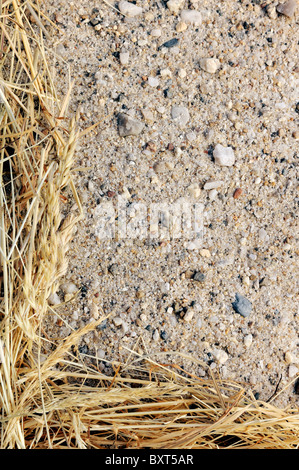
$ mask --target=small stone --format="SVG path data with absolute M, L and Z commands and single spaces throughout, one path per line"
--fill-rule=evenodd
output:
M 229 356 L 228 355 L 225 351 L 219 349 L 215 349 L 212 353 L 214 357 L 219 364 L 223 364 L 227 361 Z
M 129 115 L 122 113 L 118 115 L 118 129 L 119 135 L 123 137 L 132 135 L 135 136 L 139 135 L 142 131 L 144 127 L 144 124 L 132 118 Z
M 204 282 L 205 278 L 205 274 L 201 272 L 196 272 L 193 277 L 193 280 L 200 282 Z
M 299 140 L 299 131 L 294 131 L 292 134 L 292 136 L 295 140 Z
M 171 48 L 177 45 L 179 41 L 179 39 L 177 38 L 173 38 L 169 40 L 162 44 L 159 48 L 160 50 L 163 47 L 167 48 Z
M 234 192 L 233 197 L 235 199 L 239 198 L 242 194 L 242 189 L 240 188 L 236 188 Z
M 61 302 L 60 298 L 57 293 L 55 293 L 51 294 L 48 298 L 48 303 L 51 305 L 57 305 L 61 303 Z
M 142 13 L 143 9 L 133 3 L 123 0 L 119 2 L 118 7 L 121 13 L 130 18 L 132 18 L 138 16 Z
M 218 188 L 222 186 L 223 185 L 223 181 L 209 181 L 207 182 L 206 182 L 203 188 L 205 190 L 217 189 Z
M 97 306 L 93 301 L 90 308 L 90 313 L 91 317 L 95 319 L 96 321 L 99 317 L 99 310 Z
M 235 161 L 234 150 L 230 147 L 225 147 L 220 144 L 217 144 L 214 150 L 213 155 L 215 162 L 221 166 L 230 166 L 234 165 Z
M 191 197 L 198 198 L 201 192 L 201 190 L 198 183 L 194 183 L 189 186 L 188 186 L 187 190 Z
M 187 24 L 200 25 L 202 22 L 202 16 L 200 12 L 195 10 L 183 10 L 181 13 L 181 20 Z
M 170 0 L 167 2 L 167 6 L 170 11 L 171 12 L 176 14 L 183 8 L 185 1 L 186 0 Z
M 277 12 L 286 16 L 290 18 L 293 17 L 297 6 L 297 0 L 289 0 L 287 1 L 279 4 L 276 9 L 277 9 Z
M 152 339 L 154 340 L 152 341 L 158 341 L 159 339 L 159 332 L 156 328 L 153 333 Z
M 296 365 L 291 364 L 290 366 L 289 364 L 288 375 L 291 378 L 297 375 L 299 371 L 298 367 L 294 366 Z
M 220 65 L 220 63 L 218 59 L 212 58 L 201 58 L 199 62 L 200 67 L 205 71 L 212 74 L 216 73 Z
M 184 21 L 180 21 L 176 26 L 176 30 L 178 33 L 183 32 L 187 30 L 187 25 Z
M 119 54 L 119 58 L 121 65 L 127 65 L 129 61 L 129 52 L 122 52 Z
M 118 327 L 121 326 L 122 326 L 123 321 L 121 317 L 115 317 L 113 320 L 114 325 Z
M 184 78 L 188 75 L 187 74 L 186 70 L 181 68 L 180 70 L 179 68 L 178 74 L 179 78 L 183 79 Z
M 248 348 L 251 346 L 253 339 L 253 338 L 252 334 L 249 334 L 245 336 L 244 339 L 244 345 L 247 349 Z
M 188 122 L 190 118 L 190 116 L 189 112 L 187 108 L 183 106 L 173 106 L 171 112 L 172 119 L 181 127 L 184 127 Z
M 155 142 L 151 141 L 150 141 L 146 143 L 146 149 L 152 152 L 156 152 L 157 150 L 157 148 Z
M 154 120 L 154 116 L 151 110 L 147 109 L 142 109 L 141 111 L 144 119 L 149 122 L 153 122 Z
M 288 350 L 285 354 L 285 361 L 287 364 L 291 364 L 291 363 L 295 362 L 295 358 L 293 354 L 289 351 Z
M 189 322 L 191 321 L 193 317 L 195 312 L 194 311 L 192 308 L 189 308 L 185 314 L 183 318 L 183 319 L 185 322 Z
M 79 291 L 78 287 L 73 283 L 71 282 L 66 282 L 62 284 L 61 283 L 60 287 L 64 294 L 73 294 Z
M 211 189 L 213 190 L 210 190 L 208 195 L 210 200 L 213 201 L 216 199 L 218 192 L 216 189 Z
M 272 19 L 276 19 L 278 15 L 277 16 L 276 6 L 273 4 L 269 4 L 268 6 L 267 4 L 266 10 L 268 17 Z
M 156 77 L 150 77 L 152 76 L 148 77 L 148 82 L 149 86 L 153 87 L 154 88 L 158 87 L 160 82 L 158 78 Z
M 200 252 L 199 252 L 202 257 L 207 257 L 208 259 L 211 255 L 210 251 L 207 249 L 201 249 Z
M 236 313 L 240 314 L 241 316 L 246 317 L 250 315 L 252 309 L 252 305 L 250 301 L 239 293 L 235 293 L 235 300 L 232 304 L 232 306 Z
M 156 28 L 151 31 L 151 35 L 154 37 L 160 37 L 162 33 L 161 29 L 160 28 Z

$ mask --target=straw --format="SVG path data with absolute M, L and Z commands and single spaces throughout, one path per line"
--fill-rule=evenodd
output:
M 222 380 L 207 369 L 208 380 L 182 371 L 174 360 L 170 366 L 167 358 L 155 359 L 146 352 L 128 350 L 126 363 L 112 362 L 113 375 L 101 373 L 97 358 L 79 354 L 76 346 L 84 335 L 96 328 L 108 317 L 104 314 L 96 321 L 60 340 L 47 336 L 45 324 L 54 307 L 48 305 L 48 297 L 57 290 L 61 278 L 67 271 L 67 252 L 73 229 L 84 215 L 73 177 L 76 143 L 89 131 L 77 132 L 77 116 L 68 116 L 68 107 L 74 84 L 70 83 L 67 96 L 59 98 L 52 72 L 51 51 L 47 50 L 43 38 L 48 36 L 53 24 L 40 9 L 39 1 L 3 0 L 1 5 L 0 34 L 1 55 L 0 70 L 0 282 L 0 447 L 4 449 L 72 448 L 185 449 L 297 449 L 299 440 L 299 409 L 279 409 L 273 405 L 275 396 L 268 402 L 256 400 L 250 390 L 241 384 Z M 65 211 L 63 192 L 69 187 L 79 212 L 62 217 Z M 287 386 L 293 386 L 296 378 Z

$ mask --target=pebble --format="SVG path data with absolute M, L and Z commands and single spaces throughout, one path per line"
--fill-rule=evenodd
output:
M 191 197 L 198 198 L 201 192 L 201 190 L 198 183 L 194 183 L 190 185 L 189 185 L 187 189 L 187 190 Z
M 190 308 L 189 308 L 185 314 L 183 318 L 183 319 L 185 322 L 189 322 L 191 321 L 193 317 L 195 312 L 194 313 L 194 309 Z
M 288 375 L 291 378 L 297 375 L 299 371 L 298 367 L 294 366 L 296 365 L 291 364 L 290 366 L 289 364 Z
M 187 108 L 183 106 L 173 106 L 171 110 L 171 116 L 174 121 L 181 127 L 184 127 L 188 122 L 190 118 L 190 116 L 189 112 Z
M 214 357 L 219 364 L 223 364 L 227 361 L 229 356 L 228 355 L 225 351 L 219 349 L 215 349 L 212 353 Z
M 167 6 L 170 11 L 171 12 L 176 14 L 183 8 L 185 1 L 186 0 L 170 0 L 167 2 Z
M 253 338 L 252 334 L 249 334 L 245 336 L 244 339 L 244 345 L 247 349 L 248 348 L 251 346 L 253 339 Z
M 60 298 L 57 293 L 55 293 L 51 294 L 48 298 L 48 303 L 51 305 L 57 305 L 61 303 L 61 302 Z
M 132 135 L 135 136 L 139 135 L 142 131 L 144 127 L 144 124 L 139 121 L 135 120 L 126 114 L 122 113 L 118 115 L 118 131 L 120 136 L 128 136 Z
M 252 309 L 252 305 L 250 301 L 239 293 L 235 293 L 235 300 L 232 304 L 233 308 L 234 309 L 236 313 L 238 313 L 244 317 L 246 317 L 250 315 Z
M 239 198 L 242 194 L 242 189 L 240 188 L 236 188 L 234 192 L 233 197 L 235 199 Z
M 196 272 L 193 277 L 193 280 L 200 282 L 204 282 L 205 278 L 205 274 L 199 271 L 200 272 Z
M 199 64 L 201 68 L 202 69 L 207 72 L 213 74 L 218 70 L 220 63 L 218 59 L 212 58 L 202 58 L 201 60 L 200 58 Z
M 208 196 L 211 201 L 214 201 L 216 199 L 218 192 L 216 189 L 212 189 L 211 191 L 210 189 Z
M 74 283 L 70 282 L 66 282 L 62 284 L 61 283 L 60 287 L 64 294 L 72 294 L 76 293 L 79 289 L 78 288 Z
M 125 0 L 123 0 L 119 2 L 118 7 L 121 13 L 122 13 L 128 17 L 131 18 L 138 16 L 142 13 L 143 9 L 133 3 L 129 2 Z
M 160 82 L 158 78 L 156 77 L 150 77 L 152 76 L 148 77 L 148 82 L 149 86 L 153 87 L 154 88 L 158 87 Z
M 158 341 L 159 339 L 159 332 L 156 328 L 153 333 L 152 339 L 154 340 L 152 341 Z
M 185 22 L 181 21 L 179 21 L 179 22 L 176 26 L 176 30 L 178 33 L 186 31 L 187 27 L 187 24 Z
M 284 3 L 282 3 L 278 4 L 277 9 L 276 7 L 278 13 L 282 14 L 290 18 L 293 17 L 296 9 L 297 4 L 297 0 L 289 0 Z
M 160 37 L 162 34 L 162 32 L 160 28 L 156 28 L 151 31 L 151 35 L 154 37 Z
M 200 252 L 199 252 L 202 257 L 207 257 L 208 259 L 211 255 L 210 251 L 207 249 L 201 249 Z
M 270 5 L 267 5 L 266 10 L 268 16 L 272 19 L 276 19 L 278 15 L 277 16 L 276 5 L 272 4 L 268 4 Z
M 181 15 L 181 20 L 187 24 L 189 24 L 200 25 L 202 22 L 202 16 L 200 12 L 195 10 L 182 10 Z
M 129 52 L 122 52 L 119 54 L 119 58 L 121 65 L 127 65 L 129 61 Z
M 222 186 L 223 185 L 223 181 L 210 181 L 206 182 L 203 188 L 205 190 L 216 189 Z
M 213 152 L 213 156 L 215 160 L 215 163 L 219 164 L 221 166 L 230 166 L 234 165 L 235 161 L 234 150 L 230 147 L 225 147 L 220 144 L 217 144 Z
M 296 358 L 295 358 L 294 354 L 293 354 L 289 351 L 288 350 L 285 354 L 284 359 L 285 357 L 285 361 L 288 365 L 289 364 L 296 362 Z
M 171 48 L 177 45 L 179 41 L 179 39 L 177 38 L 173 38 L 169 40 L 162 44 L 159 48 L 160 49 L 164 47 L 167 48 Z

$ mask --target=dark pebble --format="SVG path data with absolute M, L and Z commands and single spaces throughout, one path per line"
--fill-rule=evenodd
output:
M 165 331 L 161 331 L 160 335 L 161 339 L 166 340 L 168 336 L 166 332 Z
M 245 317 L 249 316 L 251 312 L 252 308 L 252 306 L 251 302 L 240 294 L 236 292 L 235 296 L 235 300 L 232 304 L 232 306 L 236 313 L 237 313 Z
M 180 39 L 174 38 L 170 40 L 169 40 L 162 44 L 159 48 L 160 50 L 163 47 L 169 48 L 173 47 L 178 44 L 179 40 Z
M 204 273 L 200 272 L 196 272 L 193 277 L 193 280 L 197 281 L 202 282 L 205 280 L 205 276 Z

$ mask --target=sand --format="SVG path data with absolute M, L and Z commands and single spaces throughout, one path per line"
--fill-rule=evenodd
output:
M 50 60 L 56 50 L 55 71 L 59 93 L 66 94 L 70 80 L 75 79 L 69 114 L 80 111 L 79 128 L 84 129 L 99 121 L 99 125 L 79 142 L 73 176 L 84 208 L 84 218 L 78 226 L 69 250 L 69 268 L 55 302 L 56 315 L 52 315 L 46 324 L 48 337 L 58 341 L 95 318 L 111 313 L 109 319 L 82 340 L 79 350 L 84 360 L 91 361 L 107 373 L 113 373 L 113 366 L 127 358 L 133 348 L 137 354 L 148 354 L 162 363 L 176 364 L 201 377 L 208 377 L 211 369 L 219 378 L 238 381 L 264 401 L 280 392 L 273 402 L 277 406 L 299 405 L 294 382 L 299 371 L 297 279 L 298 247 L 296 160 L 298 149 L 298 10 L 290 18 L 275 11 L 277 3 L 254 1 L 184 1 L 178 13 L 171 12 L 164 1 L 136 1 L 143 10 L 137 17 L 127 18 L 114 9 L 118 2 L 50 0 L 45 6 L 45 12 L 59 28 L 46 42 Z M 191 232 L 187 222 L 175 237 L 171 231 L 171 218 L 176 202 L 191 210 Z M 120 136 L 118 121 L 120 112 L 140 123 L 134 135 Z M 213 158 L 216 145 L 230 148 L 234 156 L 234 163 L 223 167 Z M 249 300 L 252 309 L 246 317 L 234 310 L 233 305 L 237 293 Z M 70 194 L 66 192 L 65 214 L 79 211 Z M 167 208 L 157 226 L 150 210 L 154 208 Z M 190 12 L 182 14 L 182 9 L 192 10 L 196 23 L 188 23 Z M 194 230 L 195 213 L 199 214 L 198 229 Z M 174 107 L 180 107 L 179 119 L 174 116 Z M 103 220 L 110 221 L 104 232 Z M 63 285 L 73 282 L 75 289 Z M 73 300 L 75 290 L 81 290 Z

